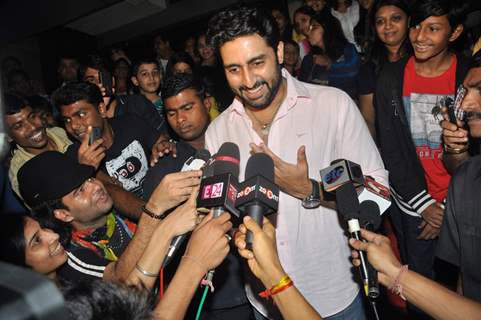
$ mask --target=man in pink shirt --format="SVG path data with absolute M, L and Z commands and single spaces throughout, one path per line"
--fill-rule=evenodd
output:
M 370 175 L 383 184 L 387 185 L 387 175 L 376 147 L 357 107 L 347 94 L 334 88 L 301 83 L 280 68 L 283 61 L 283 46 L 273 22 L 257 9 L 244 8 L 223 11 L 211 19 L 207 37 L 222 59 L 227 79 L 236 96 L 233 104 L 208 127 L 206 134 L 206 146 L 213 153 L 227 140 L 239 145 L 241 160 L 240 181 L 244 176 L 244 169 L 251 152 L 265 152 L 273 157 L 275 165 L 275 179 L 281 190 L 278 213 L 274 216 L 277 234 L 277 245 L 282 264 L 293 280 L 295 285 L 321 315 L 329 319 L 365 319 L 359 295 L 359 285 L 354 281 L 349 260 L 350 250 L 335 209 L 335 203 L 323 200 L 321 192 L 320 206 L 314 208 L 309 200 L 316 192 L 314 187 L 319 179 L 319 170 L 328 166 L 333 159 L 345 158 L 360 164 L 365 175 Z M 257 293 L 265 288 L 250 280 L 246 287 L 249 299 L 259 313 L 266 317 L 277 318 L 268 302 L 259 300 Z

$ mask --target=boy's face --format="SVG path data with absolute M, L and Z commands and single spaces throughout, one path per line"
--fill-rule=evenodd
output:
M 447 51 L 449 43 L 455 41 L 462 31 L 462 26 L 458 26 L 453 30 L 446 15 L 441 16 L 430 16 L 417 25 L 409 29 L 409 37 L 414 50 L 414 53 L 417 60 L 425 61 L 443 54 Z
M 161 82 L 161 77 L 159 68 L 157 64 L 153 63 L 147 64 L 141 64 L 139 68 L 137 73 L 132 78 L 132 82 L 138 87 L 142 94 L 148 93 L 151 94 L 155 94 L 158 92 Z

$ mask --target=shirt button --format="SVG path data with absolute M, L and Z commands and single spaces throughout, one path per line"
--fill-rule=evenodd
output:
M 280 246 L 284 246 L 285 244 L 284 240 L 283 242 L 282 240 L 279 244 Z

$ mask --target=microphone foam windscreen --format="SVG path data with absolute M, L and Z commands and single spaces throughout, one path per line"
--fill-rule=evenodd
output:
M 264 153 L 254 153 L 248 160 L 246 165 L 245 176 L 245 180 L 246 180 L 257 175 L 262 175 L 267 179 L 272 182 L 274 181 L 274 164 L 272 158 L 268 155 Z
M 201 149 L 197 151 L 194 156 L 196 159 L 200 159 L 205 161 L 206 162 L 208 161 L 211 156 L 210 152 L 208 150 L 204 149 Z
M 360 203 L 360 219 L 361 225 L 365 225 L 368 223 L 372 224 L 372 225 L 375 231 L 376 230 L 380 227 L 381 221 L 380 209 L 377 203 L 371 200 L 366 200 Z
M 215 160 L 213 164 L 214 175 L 219 175 L 227 173 L 231 173 L 234 176 L 238 178 L 239 174 L 240 153 L 237 145 L 230 142 L 226 142 L 221 145 L 215 157 Z
M 357 193 L 353 184 L 349 182 L 340 186 L 336 191 L 336 204 L 338 212 L 345 220 L 352 219 L 358 219 L 359 217 L 360 206 Z

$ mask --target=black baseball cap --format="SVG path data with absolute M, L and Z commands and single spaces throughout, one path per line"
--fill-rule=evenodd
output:
M 95 170 L 91 166 L 80 164 L 75 160 L 62 153 L 55 151 L 47 151 L 36 156 L 24 164 L 19 170 L 17 175 L 20 193 L 27 205 L 32 208 L 37 206 L 47 201 L 60 199 L 78 187 L 88 179 L 93 176 Z

